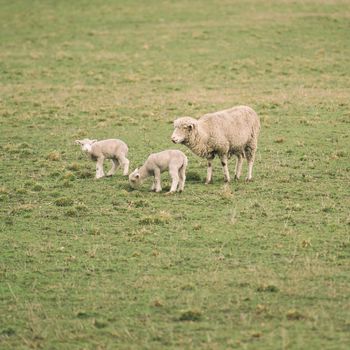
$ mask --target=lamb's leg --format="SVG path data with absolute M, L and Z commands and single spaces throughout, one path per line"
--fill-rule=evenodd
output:
M 226 182 L 230 182 L 230 177 L 228 167 L 228 159 L 227 155 L 223 155 L 222 157 L 221 155 L 221 163 L 223 167 L 224 175 L 224 181 Z
M 121 156 L 119 159 L 119 161 L 121 164 L 123 168 L 123 175 L 126 176 L 128 175 L 129 169 L 129 161 L 125 156 Z
M 112 167 L 108 173 L 107 172 L 107 176 L 111 176 L 115 174 L 116 170 L 119 168 L 119 164 L 118 160 L 114 159 L 111 159 Z
M 179 180 L 178 191 L 181 192 L 184 190 L 185 183 L 186 177 L 186 166 L 185 164 L 180 168 L 179 173 Z
M 212 172 L 212 167 L 213 157 L 212 159 L 208 159 L 207 175 L 205 184 L 209 184 L 213 182 L 212 180 L 212 176 L 213 170 Z
M 170 190 L 168 193 L 174 193 L 176 190 L 179 183 L 179 172 L 177 168 L 171 168 L 173 169 L 169 169 L 169 173 L 172 180 L 172 182 Z
M 105 176 L 103 168 L 104 157 L 101 157 L 97 159 L 96 166 L 96 179 L 97 179 L 101 178 Z
M 237 158 L 235 172 L 235 179 L 238 180 L 240 178 L 242 169 L 243 162 L 243 158 L 242 155 L 238 155 Z
M 152 182 L 151 191 L 155 191 L 156 187 L 156 181 L 155 180 Z
M 155 188 L 155 192 L 160 192 L 162 191 L 161 184 L 160 169 L 158 168 L 157 167 L 154 171 L 154 180 Z

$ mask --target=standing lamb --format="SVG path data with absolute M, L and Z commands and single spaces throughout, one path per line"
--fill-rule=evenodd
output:
M 188 117 L 179 118 L 174 121 L 174 131 L 171 138 L 174 143 L 186 145 L 190 149 L 197 155 L 208 160 L 206 184 L 212 183 L 212 163 L 215 156 L 218 155 L 221 161 L 223 168 L 225 182 L 229 182 L 230 178 L 227 163 L 231 155 L 235 155 L 237 158 L 235 173 L 235 179 L 239 179 L 242 168 L 243 158 L 246 158 L 248 163 L 248 175 L 246 179 L 249 182 L 252 178 L 252 172 L 257 146 L 260 127 L 260 121 L 258 116 L 254 110 L 246 106 L 237 106 L 230 109 L 204 115 L 198 120 Z
M 129 161 L 126 157 L 128 152 L 128 146 L 122 140 L 116 139 L 110 139 L 98 141 L 96 140 L 85 139 L 81 140 L 77 140 L 74 142 L 82 147 L 80 148 L 90 156 L 92 160 L 96 162 L 96 180 L 105 176 L 103 168 L 103 164 L 105 159 L 111 159 L 112 167 L 106 176 L 110 176 L 114 175 L 120 164 L 123 168 L 123 175 L 126 176 L 128 175 L 129 167 Z
M 184 153 L 178 150 L 166 150 L 161 152 L 151 154 L 140 168 L 135 169 L 129 176 L 129 182 L 131 187 L 135 188 L 141 184 L 143 180 L 150 176 L 154 176 L 154 181 L 150 191 L 161 192 L 161 179 L 160 174 L 168 169 L 172 181 L 171 188 L 168 193 L 174 193 L 175 191 L 182 192 L 184 188 L 186 176 L 186 169 L 188 162 L 187 158 Z

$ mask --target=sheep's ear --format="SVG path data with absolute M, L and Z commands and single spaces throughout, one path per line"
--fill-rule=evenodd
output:
M 194 129 L 195 125 L 193 124 L 189 124 L 188 126 L 188 130 L 192 131 Z
M 81 140 L 75 140 L 75 144 L 80 145 L 82 144 Z
M 97 139 L 93 139 L 95 140 L 91 140 L 91 143 L 93 143 L 97 142 Z
M 140 178 L 140 174 L 136 174 L 135 176 L 138 180 Z

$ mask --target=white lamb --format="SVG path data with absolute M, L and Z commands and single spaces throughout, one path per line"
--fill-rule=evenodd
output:
M 178 150 L 166 150 L 161 152 L 151 154 L 140 168 L 135 169 L 129 176 L 129 182 L 132 188 L 138 187 L 143 181 L 145 179 L 150 176 L 154 176 L 154 180 L 150 191 L 161 192 L 161 179 L 160 174 L 168 169 L 172 181 L 171 188 L 168 193 L 174 193 L 175 191 L 182 192 L 184 188 L 186 176 L 186 169 L 188 162 L 186 155 L 182 152 Z
M 81 140 L 76 140 L 75 143 L 81 146 L 81 149 L 89 155 L 93 161 L 96 161 L 96 180 L 105 176 L 103 168 L 103 164 L 105 159 L 111 159 L 112 167 L 106 176 L 111 176 L 115 174 L 116 171 L 120 165 L 123 167 L 123 175 L 126 176 L 128 175 L 129 167 L 129 161 L 126 157 L 128 152 L 128 146 L 122 140 L 116 139 L 110 139 L 98 141 L 96 140 L 85 139 Z
M 231 155 L 235 155 L 237 158 L 235 173 L 235 179 L 239 179 L 242 168 L 243 158 L 246 158 L 248 163 L 248 175 L 246 179 L 249 182 L 252 178 L 252 172 L 257 146 L 260 127 L 260 121 L 258 116 L 254 110 L 246 106 L 239 106 L 229 109 L 204 115 L 198 120 L 188 117 L 179 118 L 174 121 L 174 131 L 171 138 L 174 143 L 184 144 L 197 155 L 208 160 L 206 184 L 212 183 L 212 161 L 217 154 L 220 159 L 224 172 L 224 180 L 229 183 L 230 179 L 227 163 Z

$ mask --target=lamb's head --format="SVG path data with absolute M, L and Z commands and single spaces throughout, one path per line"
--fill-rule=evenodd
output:
M 179 144 L 179 143 L 186 144 L 188 143 L 191 137 L 196 130 L 198 126 L 198 122 L 197 120 L 190 117 L 181 117 L 183 118 L 179 118 L 174 121 L 174 130 L 171 139 L 173 142 Z
M 129 183 L 132 188 L 136 188 L 142 183 L 140 175 L 139 170 L 137 167 L 129 176 Z
M 81 146 L 82 151 L 87 152 L 87 153 L 91 152 L 92 144 L 98 141 L 96 140 L 85 139 L 81 140 L 76 140 L 75 143 Z

